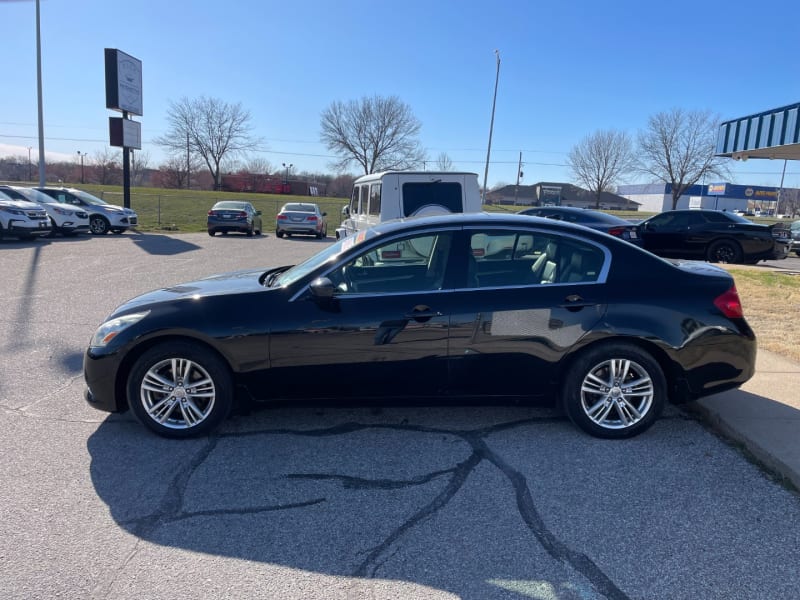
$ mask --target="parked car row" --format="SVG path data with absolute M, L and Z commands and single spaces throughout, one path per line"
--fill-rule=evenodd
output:
M 249 202 L 226 200 L 215 203 L 207 214 L 207 230 L 209 235 L 213 237 L 218 233 L 225 235 L 232 232 L 237 233 L 242 233 L 248 236 L 259 235 L 263 232 L 262 214 Z M 320 239 L 327 237 L 327 223 L 325 219 L 326 213 L 321 210 L 318 204 L 302 202 L 285 203 L 276 216 L 275 232 L 278 238 L 299 234 L 306 235 L 312 235 Z
M 756 224 L 733 212 L 697 209 L 667 211 L 651 217 L 637 224 L 603 212 L 573 207 L 538 207 L 522 210 L 521 214 L 545 217 L 575 223 L 608 233 L 626 240 L 662 257 L 693 259 L 724 263 L 756 263 L 762 260 L 776 260 L 785 259 L 792 248 L 800 256 L 800 227 L 793 224 L 791 230 L 781 226 Z
M 11 185 L 0 185 L 0 237 L 16 237 L 20 239 L 31 239 L 39 236 L 60 234 L 66 236 L 73 236 L 80 233 L 105 234 L 110 231 L 119 234 L 138 224 L 138 217 L 135 211 L 107 203 L 101 199 L 81 190 L 57 187 L 41 187 L 37 188 Z

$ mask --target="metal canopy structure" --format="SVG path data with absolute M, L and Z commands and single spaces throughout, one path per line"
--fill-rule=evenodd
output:
M 735 160 L 764 159 L 800 160 L 800 103 L 790 105 L 724 122 L 720 126 L 716 149 L 716 156 L 728 157 Z

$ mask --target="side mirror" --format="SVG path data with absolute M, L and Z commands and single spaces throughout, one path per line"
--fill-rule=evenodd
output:
M 314 298 L 320 300 L 328 300 L 333 299 L 336 289 L 332 281 L 326 277 L 320 277 L 311 282 L 309 288 Z
M 327 216 L 327 212 L 322 212 L 322 216 Z
M 341 212 L 342 216 L 349 217 L 350 215 L 350 210 L 348 205 L 344 205 L 346 206 L 343 206 Z
M 258 210 L 254 213 L 258 216 L 261 216 L 262 215 L 262 211 L 260 210 Z

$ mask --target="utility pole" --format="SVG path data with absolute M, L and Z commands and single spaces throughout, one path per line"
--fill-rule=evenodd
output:
M 520 150 L 519 156 L 519 160 L 518 165 L 516 182 L 515 191 L 514 205 L 517 205 L 518 197 L 518 189 L 520 180 L 523 176 L 522 167 L 522 153 Z

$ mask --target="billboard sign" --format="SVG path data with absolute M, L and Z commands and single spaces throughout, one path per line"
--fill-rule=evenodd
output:
M 105 48 L 106 108 L 143 116 L 142 75 L 142 65 L 141 61 L 119 50 Z
M 110 146 L 119 147 L 141 149 L 141 123 L 132 120 L 119 117 L 109 117 Z

